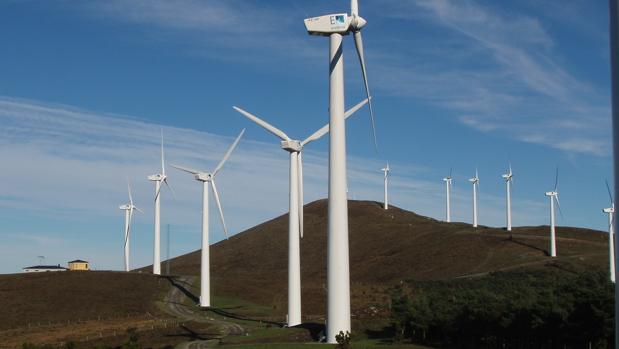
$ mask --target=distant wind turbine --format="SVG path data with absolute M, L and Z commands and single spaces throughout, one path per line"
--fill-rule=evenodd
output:
M 127 185 L 129 197 L 129 203 L 124 205 L 119 206 L 119 209 L 125 211 L 124 241 L 124 266 L 126 272 L 130 271 L 130 233 L 133 211 L 136 210 L 142 213 L 144 212 L 133 204 L 132 193 L 130 183 L 127 177 Z
M 560 214 L 561 212 L 558 195 L 559 195 L 558 190 L 558 168 L 557 168 L 555 180 L 555 185 L 553 190 L 544 194 L 550 199 L 550 257 L 556 257 L 556 246 L 555 223 L 555 200 Z
M 446 185 L 446 222 L 451 222 L 450 198 L 450 197 L 452 185 L 452 169 L 450 169 L 449 175 L 443 179 Z
M 507 231 L 511 232 L 512 228 L 512 223 L 511 200 L 511 184 L 513 180 L 513 175 L 511 163 L 509 165 L 509 172 L 502 175 L 502 178 L 505 179 L 506 185 L 506 218 L 507 222 L 506 223 Z
M 389 163 L 387 163 L 387 166 L 381 170 L 384 172 L 384 209 L 387 210 L 388 210 L 389 206 L 388 201 L 388 179 L 390 170 Z
M 238 144 L 246 129 L 243 129 L 229 148 L 220 162 L 212 173 L 204 172 L 181 166 L 175 165 L 171 165 L 175 168 L 192 174 L 196 180 L 203 183 L 202 233 L 201 265 L 200 304 L 201 307 L 210 307 L 210 271 L 209 236 L 209 183 L 212 187 L 212 189 L 219 212 L 222 224 L 226 238 L 228 238 L 228 234 L 218 191 L 215 182 L 215 178 Z
M 477 191 L 479 186 L 479 182 L 480 180 L 478 175 L 478 171 L 476 168 L 475 173 L 475 177 L 469 179 L 473 186 L 473 227 L 478 227 L 478 220 L 477 201 Z
M 303 176 L 302 153 L 304 146 L 320 138 L 329 132 L 329 124 L 327 124 L 303 141 L 293 140 L 281 130 L 252 114 L 242 109 L 235 106 L 233 109 L 281 139 L 281 143 L 282 149 L 290 153 L 289 192 L 289 237 L 288 280 L 289 284 L 288 293 L 288 326 L 291 327 L 301 324 L 301 286 L 300 263 L 300 237 L 303 237 Z M 345 113 L 344 118 L 346 119 L 363 106 L 368 103 L 369 99 L 365 99 Z
M 615 284 L 615 261 L 614 238 L 615 231 L 614 216 L 615 209 L 614 206 L 614 200 L 608 182 L 606 181 L 607 188 L 610 199 L 610 207 L 603 209 L 604 213 L 608 214 L 608 219 L 609 249 L 609 260 L 610 280 Z
M 161 274 L 160 240 L 160 194 L 163 182 L 170 190 L 174 197 L 174 192 L 168 183 L 165 171 L 164 151 L 163 142 L 163 129 L 161 129 L 161 173 L 148 176 L 148 180 L 155 182 L 155 202 L 154 225 L 154 243 L 153 266 L 153 274 L 157 275 Z

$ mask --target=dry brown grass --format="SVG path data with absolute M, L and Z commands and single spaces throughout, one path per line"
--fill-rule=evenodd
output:
M 93 272 L 58 272 L 0 275 L 0 331 L 17 327 L 46 325 L 58 323 L 74 323 L 80 321 L 116 318 L 124 318 L 138 314 L 144 315 L 157 312 L 154 302 L 161 297 L 171 286 L 167 280 L 146 274 L 115 272 Z
M 534 227 L 514 228 L 512 240 L 504 229 L 481 227 L 475 230 L 470 224 L 441 222 L 394 207 L 385 212 L 377 202 L 349 201 L 350 258 L 353 313 L 360 315 L 370 312 L 373 305 L 385 305 L 387 301 L 385 290 L 390 286 L 404 279 L 429 280 L 447 279 L 517 268 L 543 268 L 560 271 L 606 266 L 608 241 L 605 233 L 586 229 L 557 227 L 559 257 L 551 260 L 547 255 L 549 227 Z M 212 246 L 211 255 L 213 285 L 215 294 L 228 297 L 236 297 L 271 307 L 276 315 L 286 315 L 288 216 L 283 215 Z M 320 317 L 325 308 L 327 213 L 326 200 L 321 200 L 307 205 L 305 209 L 305 235 L 301 243 L 303 313 Z M 177 274 L 199 275 L 199 250 L 172 260 L 171 271 Z

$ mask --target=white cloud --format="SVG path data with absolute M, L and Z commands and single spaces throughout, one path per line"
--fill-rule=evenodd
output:
M 562 55 L 554 38 L 545 30 L 541 21 L 530 15 L 504 11 L 472 1 L 428 0 L 411 0 L 407 1 L 387 1 L 391 9 L 383 12 L 392 17 L 432 29 L 441 28 L 445 30 L 422 37 L 412 35 L 415 50 L 404 50 L 407 57 L 378 57 L 381 61 L 374 69 L 380 87 L 387 89 L 389 93 L 418 98 L 451 111 L 461 123 L 483 132 L 496 132 L 521 141 L 540 144 L 574 154 L 610 155 L 610 112 L 608 95 L 601 88 L 574 76 L 569 70 L 569 59 Z M 433 32 L 426 29 L 423 33 Z

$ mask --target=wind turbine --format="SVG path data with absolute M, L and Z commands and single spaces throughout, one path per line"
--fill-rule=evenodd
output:
M 353 33 L 355 44 L 359 58 L 367 99 L 370 95 L 365 64 L 363 43 L 361 29 L 367 24 L 366 20 L 359 16 L 358 0 L 351 0 L 351 14 L 340 13 L 305 19 L 304 23 L 309 35 L 328 36 L 330 40 L 329 55 L 329 102 L 330 122 L 329 177 L 328 242 L 327 280 L 328 284 L 327 317 L 326 339 L 328 343 L 336 343 L 336 335 L 341 331 L 345 333 L 351 331 L 350 302 L 350 282 L 348 228 L 348 222 L 346 160 L 346 137 L 344 117 L 344 107 L 345 103 L 344 92 L 343 35 Z M 372 105 L 369 101 L 375 149 L 378 148 L 376 138 Z
M 381 170 L 384 172 L 384 209 L 387 210 L 388 210 L 389 205 L 388 204 L 388 179 L 390 170 L 389 163 L 387 163 L 387 166 Z
M 450 196 L 452 184 L 452 169 L 450 169 L 450 172 L 448 176 L 444 178 L 443 179 L 446 185 L 446 222 L 451 222 L 450 200 Z
M 609 228 L 609 262 L 610 278 L 613 283 L 615 283 L 615 262 L 614 239 L 614 212 L 615 212 L 613 195 L 612 194 L 608 182 L 606 182 L 606 187 L 607 185 L 608 192 L 610 199 L 611 207 L 603 209 L 604 213 L 608 214 Z
M 160 243 L 160 194 L 163 182 L 170 190 L 174 197 L 174 192 L 167 182 L 167 177 L 165 171 L 163 140 L 163 128 L 161 131 L 161 173 L 148 176 L 148 180 L 155 182 L 155 203 L 154 226 L 154 243 L 153 266 L 153 274 L 157 275 L 161 275 Z
M 239 142 L 246 129 L 243 129 L 229 148 L 222 159 L 216 167 L 211 173 L 172 164 L 172 167 L 192 174 L 196 180 L 203 183 L 203 188 L 202 231 L 201 268 L 200 300 L 200 307 L 210 307 L 210 273 L 209 240 L 209 183 L 212 187 L 212 189 L 219 212 L 226 239 L 228 238 L 228 234 L 219 195 L 215 181 L 215 177 L 221 169 Z
M 551 257 L 556 257 L 556 246 L 555 225 L 555 205 L 554 207 L 555 200 L 560 213 L 561 211 L 558 196 L 559 195 L 558 190 L 558 168 L 557 168 L 555 180 L 555 185 L 553 190 L 544 194 L 549 197 L 550 201 L 550 253 Z
M 476 168 L 475 173 L 475 177 L 469 179 L 473 186 L 473 227 L 476 228 L 478 227 L 478 221 L 477 202 L 477 190 L 479 186 L 479 182 L 480 180 L 478 175 L 478 171 Z
M 289 284 L 288 293 L 288 326 L 291 327 L 301 324 L 301 286 L 300 263 L 300 243 L 299 239 L 303 237 L 303 178 L 302 153 L 304 146 L 320 138 L 329 132 L 329 124 L 327 124 L 303 141 L 293 140 L 282 131 L 272 125 L 252 114 L 238 107 L 232 107 L 238 112 L 267 130 L 282 140 L 281 143 L 282 149 L 290 153 L 289 204 L 289 237 L 288 280 Z M 370 99 L 366 99 L 345 113 L 346 119 L 367 103 Z
M 609 0 L 609 11 L 610 23 L 609 27 L 610 45 L 611 79 L 612 113 L 613 145 L 613 162 L 614 172 L 618 174 L 619 162 L 619 0 Z M 619 288 L 615 286 L 615 325 L 614 330 L 615 338 L 619 338 Z M 614 183 L 615 197 L 619 191 L 619 176 L 615 175 Z M 616 259 L 615 263 L 619 263 Z
M 129 203 L 124 205 L 119 206 L 119 209 L 125 211 L 124 242 L 124 263 L 125 271 L 128 272 L 130 271 L 130 266 L 129 262 L 130 258 L 130 250 L 129 246 L 130 236 L 130 231 L 133 211 L 136 210 L 142 213 L 144 212 L 133 204 L 132 193 L 130 183 L 128 178 L 127 183 L 129 198 Z
M 513 180 L 513 174 L 511 164 L 509 164 L 509 172 L 505 174 L 502 175 L 502 178 L 505 179 L 506 185 L 506 207 L 507 231 L 512 231 L 512 226 L 511 203 L 511 184 Z

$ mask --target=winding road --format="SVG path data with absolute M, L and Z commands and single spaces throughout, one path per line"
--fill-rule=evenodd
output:
M 241 325 L 234 323 L 220 320 L 213 317 L 207 312 L 200 310 L 196 307 L 190 304 L 195 301 L 196 297 L 189 291 L 197 277 L 186 276 L 169 278 L 172 285 L 171 290 L 164 298 L 164 310 L 171 315 L 182 320 L 213 324 L 217 326 L 220 330 L 220 339 L 229 336 L 242 336 L 246 334 L 245 330 Z M 182 343 L 175 347 L 178 349 L 200 349 L 215 346 L 217 341 L 209 340 L 207 341 L 195 341 Z

